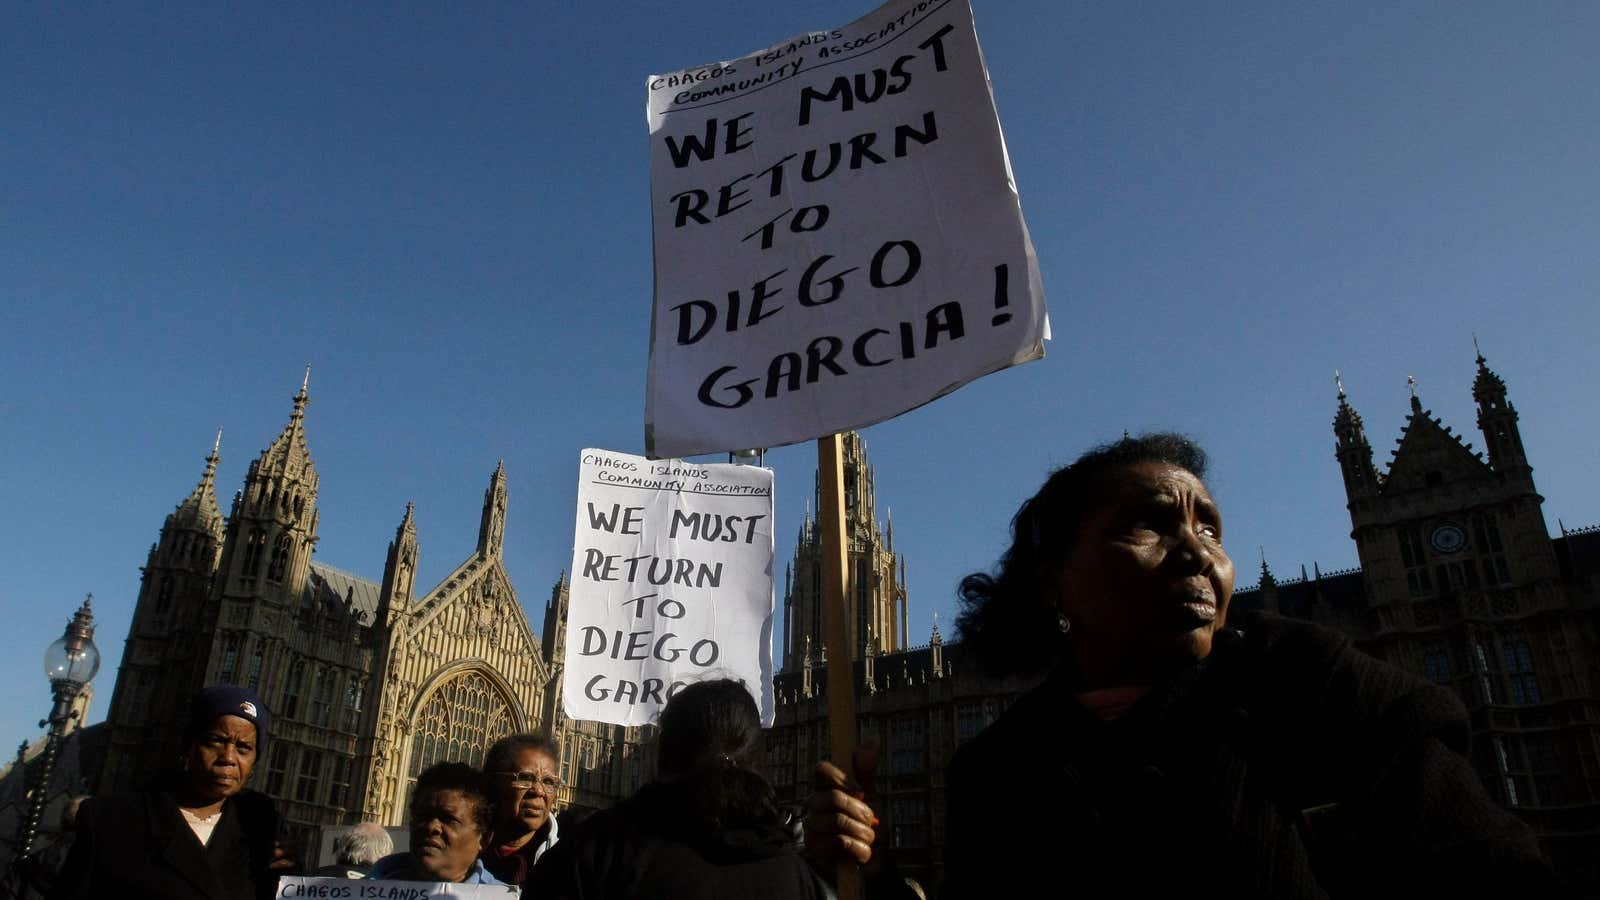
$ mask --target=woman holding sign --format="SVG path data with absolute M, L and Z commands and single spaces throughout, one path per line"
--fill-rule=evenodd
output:
M 689 684 L 670 699 L 659 717 L 658 778 L 619 806 L 595 813 L 578 824 L 536 866 L 523 896 L 545 900 L 558 898 L 696 900 L 700 898 L 758 898 L 762 900 L 809 900 L 824 897 L 824 888 L 797 852 L 798 823 L 775 808 L 773 787 L 752 767 L 761 745 L 760 715 L 753 697 L 742 683 L 725 678 Z
M 1181 436 L 1156 433 L 1105 445 L 1054 473 L 1013 519 L 1012 542 L 996 571 L 964 579 L 959 630 L 966 647 L 994 673 L 1049 673 L 1045 680 L 957 752 L 949 771 L 944 898 L 1018 896 L 1050 883 L 1082 896 L 1158 896 L 1196 893 L 1262 897 L 1547 896 L 1555 882 L 1527 826 L 1489 800 L 1465 754 L 1468 720 L 1454 694 L 1366 656 L 1339 633 L 1264 613 L 1229 615 L 1235 570 L 1223 546 L 1223 519 L 1204 482 L 1205 454 Z M 871 857 L 870 811 L 835 767 L 822 763 L 811 819 L 811 842 L 865 861 Z

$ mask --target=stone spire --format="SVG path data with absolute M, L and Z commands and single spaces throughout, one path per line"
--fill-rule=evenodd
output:
M 1379 482 L 1373 459 L 1373 451 L 1366 435 L 1361 417 L 1349 402 L 1340 375 L 1336 370 L 1337 406 L 1333 427 L 1337 439 L 1335 456 L 1340 463 L 1348 498 L 1366 497 L 1376 493 Z
M 378 625 L 387 627 L 393 616 L 406 609 L 412 598 L 414 583 L 420 552 L 414 515 L 414 503 L 408 501 L 402 521 L 397 528 L 395 539 L 389 544 L 377 613 Z
M 500 556 L 504 535 L 508 499 L 507 480 L 503 458 L 491 477 L 490 486 L 485 490 L 477 551 L 481 557 L 486 558 Z
M 208 532 L 215 532 L 219 540 L 222 516 L 215 492 L 215 476 L 220 457 L 220 442 L 223 431 L 219 427 L 212 451 L 205 461 L 206 465 L 198 484 L 177 508 L 175 524 L 198 528 Z
M 1480 349 L 1476 356 L 1477 371 L 1473 386 L 1473 397 L 1478 409 L 1477 423 L 1485 439 L 1489 464 L 1497 471 L 1532 477 L 1520 436 L 1519 414 L 1508 398 L 1506 385 L 1503 379 L 1489 367 Z
M 242 495 L 230 516 L 224 562 L 227 591 L 236 596 L 260 597 L 273 592 L 281 603 L 296 600 L 308 574 L 310 562 L 317 541 L 318 513 L 316 507 L 319 477 L 306 442 L 305 421 L 310 368 L 294 398 L 292 413 L 283 431 L 249 466 Z
M 263 454 L 260 461 L 263 472 L 278 475 L 301 471 L 312 466 L 304 429 L 305 412 L 309 402 L 308 390 L 310 369 L 308 364 L 300 389 L 293 397 L 293 409 L 288 423 L 275 441 Z

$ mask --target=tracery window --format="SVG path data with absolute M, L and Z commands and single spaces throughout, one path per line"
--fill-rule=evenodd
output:
M 330 714 L 336 694 L 336 685 L 337 673 L 331 668 L 321 668 L 318 672 L 314 693 L 312 699 L 310 721 L 320 727 L 328 727 L 330 723 Z
M 1423 597 L 1432 595 L 1433 589 L 1427 565 L 1427 558 L 1420 526 L 1411 525 L 1402 527 L 1397 533 L 1399 538 L 1402 561 L 1407 573 L 1408 590 L 1411 597 Z
M 458 761 L 480 767 L 490 744 L 514 730 L 514 721 L 510 707 L 501 693 L 479 672 L 469 671 L 450 680 L 435 691 L 424 704 L 413 734 L 407 785 L 408 806 L 411 791 L 420 772 L 437 762 Z
M 342 730 L 353 733 L 358 731 L 361 709 L 363 685 L 358 677 L 351 675 L 347 682 L 344 699 L 344 706 L 342 718 Z
M 349 799 L 354 760 L 350 757 L 336 755 L 332 759 L 328 805 L 339 808 L 343 808 Z
M 311 803 L 316 803 L 323 772 L 323 757 L 320 751 L 306 747 L 302 752 L 300 771 L 296 786 L 295 796 L 298 801 Z
M 253 577 L 259 574 L 262 557 L 262 553 L 266 543 L 266 536 L 260 528 L 253 528 L 246 539 L 241 574 L 246 577 Z
M 286 718 L 293 719 L 298 715 L 300 708 L 300 696 L 304 688 L 306 665 L 304 658 L 296 658 L 290 666 L 284 685 L 280 714 Z
M 237 669 L 240 646 L 240 638 L 235 635 L 229 635 L 223 638 L 223 658 L 219 673 L 219 682 L 223 684 L 233 684 L 237 675 Z
M 244 685 L 252 690 L 257 690 L 260 684 L 262 668 L 264 663 L 265 649 L 264 644 L 258 641 L 255 645 L 249 661 Z
M 268 580 L 274 582 L 281 582 L 285 575 L 291 543 L 291 537 L 285 532 L 278 537 L 273 552 L 267 575 Z
M 266 792 L 275 798 L 283 796 L 286 774 L 290 764 L 291 747 L 286 743 L 281 741 L 274 744 L 269 760 Z
M 1530 644 L 1520 632 L 1514 631 L 1501 637 L 1501 649 L 1511 702 L 1518 705 L 1535 704 L 1541 702 L 1541 694 L 1534 668 L 1534 661 Z

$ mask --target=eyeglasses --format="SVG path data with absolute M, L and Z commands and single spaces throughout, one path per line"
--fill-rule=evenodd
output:
M 536 773 L 528 771 L 522 772 L 496 772 L 488 773 L 494 777 L 508 781 L 515 788 L 525 790 L 537 788 L 550 795 L 557 793 L 562 786 L 561 780 L 551 775 L 540 776 Z

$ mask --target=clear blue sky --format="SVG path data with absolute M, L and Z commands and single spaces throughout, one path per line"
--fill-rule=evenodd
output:
M 416 501 L 424 583 L 432 584 L 472 550 L 483 488 L 501 456 L 512 480 L 507 566 L 537 629 L 549 587 L 570 559 L 578 449 L 640 450 L 651 286 L 645 76 L 743 54 L 802 31 L 845 24 L 870 3 L 755 4 L 710 0 L 692 4 L 18 4 L 0 14 L 0 376 L 1 601 L 10 647 L 0 669 L 0 753 L 8 754 L 49 706 L 39 658 L 86 592 L 94 592 L 104 660 L 94 718 L 107 708 L 145 554 L 166 515 L 195 484 L 217 426 L 225 426 L 219 487 L 224 507 L 249 463 L 283 426 L 304 364 L 313 363 L 308 442 L 322 477 L 319 560 L 376 579 L 406 501 Z M 1084 3 L 972 0 L 1024 207 L 1037 247 L 1056 335 L 1045 360 L 993 376 L 867 433 L 881 503 L 894 509 L 898 547 L 908 556 L 913 631 L 950 614 L 955 580 L 997 558 L 1010 514 L 1052 466 L 1125 429 L 1179 428 L 1211 449 L 1229 545 L 1249 584 L 1262 546 L 1279 574 L 1356 564 L 1330 432 L 1337 367 L 1383 461 L 1407 411 L 1406 374 L 1415 374 L 1425 403 L 1472 440 L 1472 332 L 1510 386 L 1551 528 L 1600 522 L 1595 340 L 1600 334 L 1600 70 L 1594 56 L 1600 6 L 1590 3 Z M 789 555 L 812 482 L 813 448 L 775 451 L 780 561 Z

